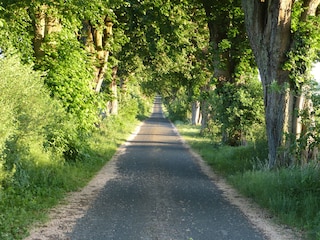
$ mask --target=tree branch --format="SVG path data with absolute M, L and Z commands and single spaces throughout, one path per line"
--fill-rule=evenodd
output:
M 308 16 L 315 16 L 317 11 L 317 9 L 320 3 L 320 0 L 304 0 L 303 7 L 305 10 L 302 12 L 301 17 L 301 21 L 306 21 Z

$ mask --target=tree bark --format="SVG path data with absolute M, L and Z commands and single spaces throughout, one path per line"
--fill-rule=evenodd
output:
M 42 5 L 38 7 L 36 8 L 38 9 L 34 9 L 34 17 L 35 15 L 34 24 L 34 53 L 36 58 L 38 59 L 42 58 L 45 54 L 44 50 L 42 49 L 42 45 L 47 35 L 57 32 L 60 32 L 62 29 L 62 27 L 58 17 L 54 14 L 51 11 L 49 15 L 48 12 L 48 8 L 50 8 L 46 5 Z M 55 45 L 52 41 L 51 45 Z
M 208 124 L 211 116 L 210 113 L 210 107 L 207 99 L 205 99 L 201 101 L 201 116 L 202 114 L 201 123 L 201 133 L 204 133 L 207 128 L 208 128 Z
M 293 0 L 280 0 L 250 1 L 242 0 L 243 7 L 245 12 L 247 30 L 250 42 L 253 49 L 258 67 L 260 71 L 261 79 L 263 84 L 264 96 L 265 113 L 269 153 L 269 168 L 276 167 L 278 158 L 277 154 L 282 145 L 286 113 L 292 115 L 291 109 L 293 108 L 287 105 L 294 102 L 289 100 L 291 92 L 286 89 L 289 82 L 289 72 L 283 70 L 282 66 L 286 59 L 286 54 L 289 49 L 291 41 L 290 29 L 291 25 L 291 12 Z M 288 122 L 287 126 L 291 125 Z
M 45 35 L 46 17 L 45 10 L 42 6 L 35 10 L 34 29 L 34 37 L 33 44 L 35 57 L 38 59 L 44 56 L 44 52 L 41 48 Z
M 110 111 L 110 115 L 111 114 L 115 115 L 118 114 L 118 94 L 117 77 L 117 72 L 118 68 L 117 67 L 113 67 L 112 72 L 112 83 L 111 81 L 110 87 L 112 94 L 112 98 L 110 106 L 111 107 Z
M 105 51 L 104 51 L 102 56 L 102 54 L 98 57 L 99 59 L 99 64 L 100 62 L 98 69 L 97 67 L 97 72 L 95 81 L 96 85 L 95 90 L 98 94 L 100 92 L 101 88 L 104 78 L 107 69 L 107 65 L 109 56 L 109 51 Z
M 101 87 L 105 77 L 105 74 L 107 70 L 107 66 L 110 53 L 107 47 L 109 38 L 112 34 L 112 24 L 110 18 L 105 17 L 103 22 L 106 26 L 95 27 L 88 21 L 83 21 L 83 28 L 85 32 L 85 36 L 83 39 L 85 45 L 88 52 L 92 57 L 92 59 L 95 64 L 95 72 L 93 81 L 94 89 L 97 93 L 101 91 Z
M 201 123 L 201 119 L 200 102 L 198 101 L 193 101 L 192 104 L 192 120 L 191 118 L 192 125 L 197 125 Z
M 281 151 L 290 145 L 290 142 L 286 142 L 283 136 L 286 133 L 296 138 L 301 132 L 301 121 L 296 113 L 304 107 L 304 95 L 298 95 L 290 81 L 289 72 L 283 69 L 283 65 L 287 59 L 286 55 L 293 43 L 293 39 L 291 33 L 291 16 L 294 0 L 256 0 L 252 1 L 242 0 L 242 4 L 245 14 L 245 20 L 249 38 L 256 60 L 260 73 L 263 86 L 264 94 L 265 116 L 266 122 L 269 153 L 269 167 L 273 168 L 279 165 L 288 165 L 293 163 L 288 156 L 288 151 Z M 306 9 L 301 16 L 301 19 L 306 19 L 306 16 L 315 12 L 316 8 L 319 4 L 319 0 L 305 0 L 304 5 Z
M 46 37 L 47 36 L 53 33 L 61 32 L 62 28 L 62 27 L 59 19 L 57 13 L 53 13 L 55 12 L 51 8 L 49 12 L 49 6 L 45 5 L 40 5 L 42 6 L 39 6 L 35 9 L 33 9 L 34 13 L 34 22 L 33 26 L 34 30 L 34 35 L 33 42 L 34 54 L 37 60 L 43 57 L 44 57 L 45 53 L 43 49 L 42 48 L 42 44 L 43 44 Z M 50 42 L 49 44 L 53 46 L 54 46 L 55 42 Z

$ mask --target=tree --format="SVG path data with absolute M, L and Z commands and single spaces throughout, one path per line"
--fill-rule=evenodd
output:
M 264 92 L 264 102 L 269 154 L 269 167 L 273 168 L 280 165 L 294 164 L 288 156 L 288 151 L 279 151 L 288 147 L 291 142 L 283 137 L 285 133 L 296 139 L 299 135 L 301 130 L 301 122 L 298 114 L 305 107 L 303 93 L 304 86 L 308 83 L 304 81 L 300 81 L 302 76 L 306 76 L 311 67 L 309 63 L 314 60 L 314 54 L 309 55 L 314 49 L 312 42 L 307 41 L 311 34 L 319 25 L 315 19 L 320 0 L 306 0 L 302 1 L 284 0 L 258 0 L 250 1 L 242 0 L 242 5 L 245 13 L 247 30 L 249 38 L 255 57 L 259 69 Z M 296 65 L 292 65 L 292 59 Z M 299 71 L 294 73 L 294 69 Z
M 83 27 L 81 37 L 84 44 L 88 53 L 92 59 L 94 67 L 94 72 L 93 87 L 96 92 L 99 93 L 107 70 L 110 51 L 112 51 L 111 43 L 111 38 L 113 34 L 112 28 L 115 20 L 115 16 L 109 5 L 106 1 L 86 1 L 87 8 L 83 12 L 83 19 L 81 19 Z M 79 6 L 79 10 L 80 8 L 83 6 Z
M 167 1 L 160 0 L 156 1 L 131 1 L 126 6 L 115 11 L 118 18 L 119 23 L 124 25 L 123 28 L 130 41 L 125 44 L 117 56 L 120 61 L 119 66 L 119 76 L 125 79 L 129 79 L 128 76 L 132 75 L 144 77 L 141 81 L 143 87 L 146 92 L 161 93 L 165 99 L 174 99 L 178 97 L 176 93 L 181 89 L 187 88 L 187 94 L 189 97 L 189 101 L 196 101 L 199 96 L 199 89 L 204 79 L 207 80 L 207 73 L 204 71 L 205 67 L 203 49 L 208 45 L 208 31 L 205 25 L 203 10 L 199 11 L 198 5 L 188 4 L 188 1 Z
M 249 108 L 246 108 L 247 100 L 239 95 L 237 100 L 234 94 L 229 93 L 237 89 L 242 90 L 243 94 L 250 95 L 256 90 L 254 84 L 251 84 L 256 67 L 254 63 L 253 54 L 250 47 L 245 30 L 244 19 L 244 15 L 241 9 L 241 2 L 238 0 L 236 1 L 201 1 L 206 12 L 208 25 L 210 32 L 210 49 L 209 49 L 213 74 L 213 83 L 215 86 L 215 99 L 222 107 L 214 107 L 215 112 L 213 117 L 221 122 L 222 141 L 227 144 L 236 145 L 246 142 L 245 136 L 247 135 L 246 131 L 250 128 L 250 124 L 253 124 L 251 114 L 241 114 L 240 112 L 249 112 Z M 233 106 L 233 111 L 226 111 L 230 106 Z M 208 118 L 205 114 L 203 117 L 204 123 Z M 259 99 L 256 99 L 256 103 L 259 103 Z M 260 121 L 258 115 L 256 121 Z M 261 112 L 258 109 L 255 113 Z M 253 88 L 250 91 L 249 86 Z M 212 105 L 218 105 L 217 102 Z M 254 93 L 258 96 L 260 94 Z M 251 119 L 245 119 L 246 117 Z M 242 86 L 247 85 L 247 87 Z

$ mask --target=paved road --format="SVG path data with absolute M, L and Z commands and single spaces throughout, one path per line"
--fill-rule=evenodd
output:
M 160 99 L 156 98 L 153 114 L 142 126 L 137 136 L 127 145 L 125 154 L 120 155 L 117 161 L 117 177 L 108 182 L 84 217 L 78 221 L 73 232 L 69 237 L 73 240 L 160 240 L 209 240 L 213 239 L 222 240 L 261 240 L 266 238 L 253 227 L 241 212 L 222 197 L 220 191 L 209 178 L 205 175 L 194 161 L 192 156 L 184 146 L 169 121 L 163 118 Z

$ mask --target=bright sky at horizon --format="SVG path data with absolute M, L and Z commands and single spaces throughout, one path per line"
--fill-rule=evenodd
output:
M 316 63 L 314 66 L 314 67 L 311 72 L 317 82 L 320 83 L 320 63 Z

